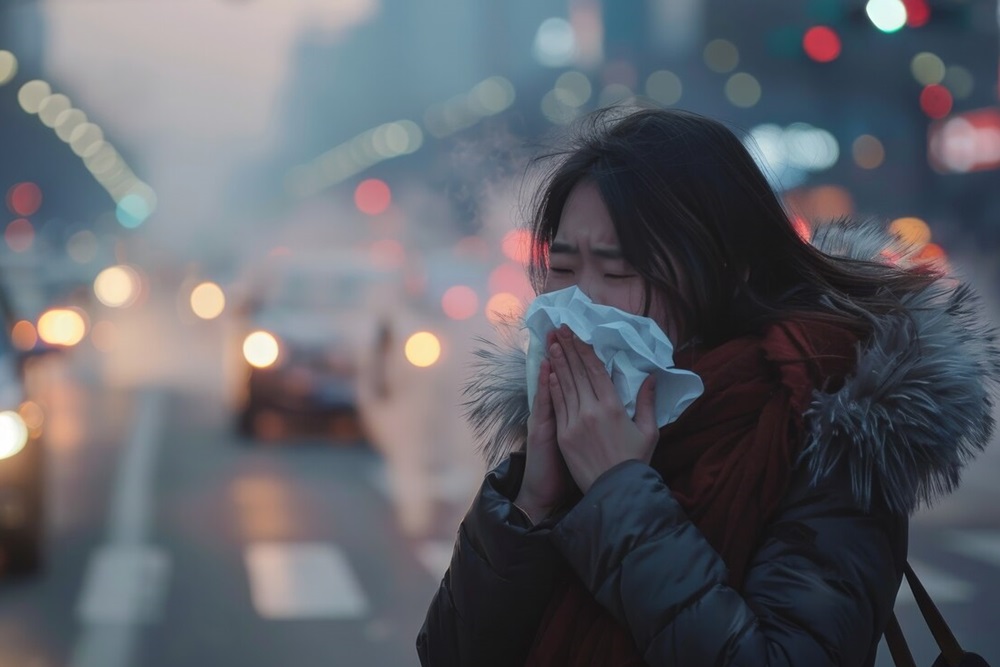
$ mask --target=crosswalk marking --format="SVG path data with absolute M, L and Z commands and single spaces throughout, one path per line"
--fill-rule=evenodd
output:
M 948 549 L 965 556 L 979 560 L 995 566 L 1000 566 L 1000 531 L 952 531 L 950 540 L 946 544 Z
M 161 610 L 169 569 L 169 557 L 160 549 L 143 545 L 112 545 L 100 548 L 91 558 L 77 610 L 78 617 L 84 624 L 126 624 L 147 623 L 155 620 Z
M 333 545 L 318 543 L 284 543 L 268 542 L 251 544 L 245 551 L 245 561 L 250 580 L 252 602 L 258 614 L 266 619 L 291 619 L 324 618 L 348 619 L 365 617 L 369 614 L 370 605 L 344 553 Z
M 932 599 L 939 603 L 946 603 L 966 602 L 972 599 L 974 595 L 974 586 L 943 571 L 932 567 L 911 557 L 909 563 Z M 915 602 L 912 592 L 904 578 L 897 596 L 896 604 L 911 604 Z

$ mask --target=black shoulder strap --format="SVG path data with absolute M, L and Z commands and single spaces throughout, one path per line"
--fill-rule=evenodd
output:
M 909 563 L 907 561 L 904 572 L 915 600 L 936 642 L 947 665 L 957 667 L 965 654 L 940 612 L 919 580 Z M 896 667 L 916 667 L 913 657 L 906 642 L 894 612 L 890 617 L 885 633 L 886 642 Z

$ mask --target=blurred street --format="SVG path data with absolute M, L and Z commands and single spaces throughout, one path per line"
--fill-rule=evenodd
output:
M 532 299 L 525 215 L 536 182 L 529 158 L 574 120 L 597 108 L 636 101 L 704 113 L 735 129 L 770 181 L 800 236 L 839 217 L 878 217 L 924 261 L 947 263 L 984 295 L 989 318 L 1000 323 L 1000 111 L 997 66 L 998 0 L 650 0 L 416 1 L 406 0 L 11 0 L 0 5 L 0 226 L 0 667 L 416 667 L 415 637 L 449 560 L 456 531 L 485 471 L 461 405 L 481 338 L 499 340 L 498 323 L 521 315 Z M 911 521 L 910 560 L 962 644 L 1000 665 L 1000 435 L 966 471 L 959 491 Z M 919 665 L 937 653 L 904 583 L 896 610 Z M 883 646 L 877 667 L 893 665 Z

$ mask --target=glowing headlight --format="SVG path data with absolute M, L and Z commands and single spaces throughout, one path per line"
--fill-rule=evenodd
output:
M 28 428 L 19 414 L 12 411 L 1 411 L 0 416 L 0 460 L 13 456 L 23 449 L 28 440 Z
M 255 331 L 246 337 L 243 344 L 243 351 L 244 357 L 249 364 L 258 368 L 266 368 L 271 366 L 277 361 L 279 354 L 279 345 L 277 339 L 271 334 L 265 331 Z

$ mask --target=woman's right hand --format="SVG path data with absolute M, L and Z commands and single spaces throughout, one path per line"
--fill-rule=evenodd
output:
M 527 426 L 526 459 L 524 476 L 515 504 L 527 513 L 533 522 L 537 523 L 547 516 L 564 501 L 573 488 L 573 481 L 557 444 L 555 414 L 550 389 L 549 376 L 552 371 L 548 359 L 542 359 L 537 388 Z

